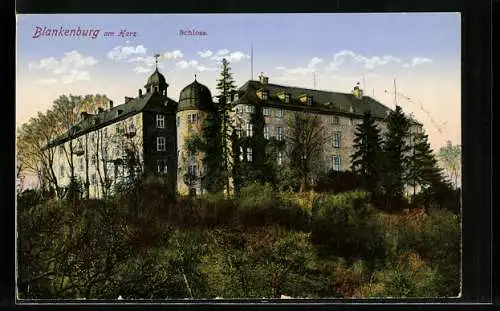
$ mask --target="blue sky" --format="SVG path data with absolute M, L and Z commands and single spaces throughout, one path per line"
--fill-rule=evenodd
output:
M 119 103 L 124 96 L 136 95 L 138 88 L 142 87 L 153 67 L 152 55 L 159 53 L 163 55 L 161 69 L 170 85 L 169 95 L 176 100 L 181 89 L 193 80 L 194 74 L 214 92 L 215 81 L 217 77 L 219 55 L 230 58 L 238 86 L 250 78 L 250 45 L 254 46 L 254 79 L 262 71 L 271 78 L 269 82 L 296 86 L 313 87 L 313 73 L 316 74 L 317 88 L 343 92 L 349 92 L 353 85 L 360 80 L 366 81 L 366 92 L 389 106 L 394 104 L 384 91 L 392 87 L 394 77 L 398 82 L 398 91 L 422 103 L 421 107 L 401 99 L 400 104 L 425 124 L 435 148 L 448 139 L 460 144 L 460 16 L 456 13 L 380 13 L 376 14 L 268 14 L 126 15 L 19 15 L 17 23 L 17 73 L 18 93 L 16 106 L 18 124 L 25 122 L 33 115 L 50 107 L 52 100 L 62 94 L 96 93 L 105 94 Z M 100 29 L 98 38 L 48 37 L 32 38 L 37 26 L 51 28 L 65 28 Z M 104 32 L 111 31 L 118 32 L 122 29 L 137 33 L 136 37 L 104 37 Z M 181 36 L 178 31 L 191 29 L 206 32 L 207 36 Z M 30 84 L 31 92 L 22 92 L 18 86 Z

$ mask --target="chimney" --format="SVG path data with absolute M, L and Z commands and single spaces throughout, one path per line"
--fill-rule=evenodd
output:
M 359 87 L 360 83 L 358 82 L 354 88 L 353 90 L 353 94 L 357 99 L 361 99 L 363 96 L 363 90 Z
M 133 99 L 134 98 L 125 96 L 125 103 L 126 103 Z
M 268 77 L 264 76 L 262 71 L 260 76 L 259 74 L 259 79 L 260 83 L 265 84 L 269 83 L 268 82 Z
M 140 98 L 142 95 L 142 89 L 139 89 L 138 92 Z
M 87 112 L 83 111 L 81 113 L 81 119 L 84 120 L 88 118 L 90 116 Z
M 109 102 L 109 109 L 112 109 L 113 107 L 113 102 L 111 99 Z

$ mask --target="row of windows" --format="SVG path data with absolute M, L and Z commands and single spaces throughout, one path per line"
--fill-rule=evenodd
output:
M 284 135 L 283 128 L 281 127 L 277 127 L 276 130 L 276 139 L 280 141 L 284 139 Z M 252 137 L 253 135 L 253 124 L 249 123 L 246 126 L 246 132 L 245 132 L 247 137 Z M 264 137 L 265 139 L 269 139 L 270 137 L 269 130 L 269 126 L 266 125 L 264 128 Z M 241 137 L 242 135 L 242 131 L 240 128 L 238 131 L 238 136 Z
M 252 162 L 253 160 L 253 152 L 252 148 L 248 147 L 246 150 L 246 161 L 248 162 Z M 278 165 L 282 165 L 283 157 L 283 156 L 282 152 L 278 152 L 277 157 L 277 161 Z M 244 153 L 242 152 L 244 151 L 242 147 L 240 147 L 240 161 L 244 161 L 245 157 Z

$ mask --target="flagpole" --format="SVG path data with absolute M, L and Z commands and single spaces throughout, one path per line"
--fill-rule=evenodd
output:
M 251 45 L 251 80 L 253 80 L 253 45 Z

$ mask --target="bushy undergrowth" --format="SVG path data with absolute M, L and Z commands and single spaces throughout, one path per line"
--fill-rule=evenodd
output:
M 459 293 L 460 275 L 460 228 L 458 216 L 446 211 L 430 210 L 426 213 L 417 209 L 401 214 L 386 214 L 372 205 L 370 196 L 363 192 L 349 192 L 335 195 L 322 193 L 275 193 L 269 185 L 251 185 L 241 190 L 238 198 L 227 198 L 220 194 L 205 194 L 200 197 L 177 197 L 164 191 L 167 185 L 158 180 L 151 179 L 140 184 L 138 188 L 104 200 L 45 201 L 35 193 L 25 193 L 18 201 L 18 255 L 19 265 L 18 286 L 21 298 L 115 298 L 119 296 L 130 298 L 253 298 L 289 296 L 307 298 L 336 297 L 380 297 L 455 296 Z

